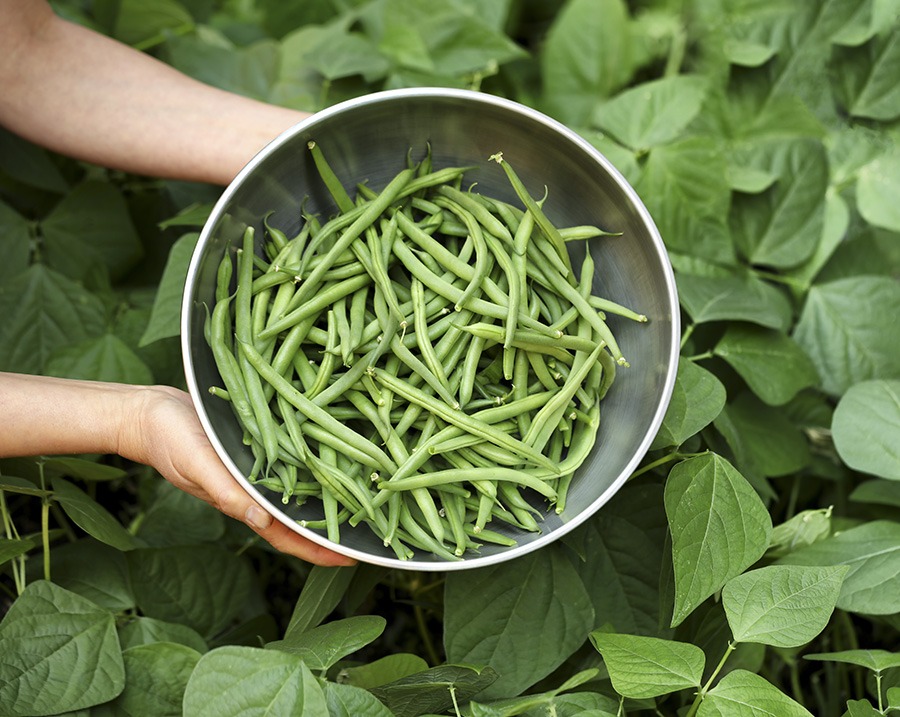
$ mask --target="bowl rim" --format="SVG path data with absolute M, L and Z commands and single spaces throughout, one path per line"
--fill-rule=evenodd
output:
M 594 146 L 572 129 L 538 110 L 509 99 L 475 90 L 437 87 L 419 87 L 379 91 L 342 101 L 312 114 L 280 133 L 251 158 L 221 193 L 200 233 L 188 267 L 181 304 L 180 337 L 184 375 L 193 406 L 204 431 L 219 458 L 245 491 L 278 521 L 310 541 L 363 563 L 384 567 L 433 572 L 472 569 L 491 566 L 531 553 L 552 543 L 586 522 L 619 491 L 648 451 L 660 428 L 673 393 L 680 354 L 680 312 L 673 268 L 658 228 L 638 194 L 617 168 Z M 281 511 L 267 495 L 249 481 L 237 467 L 219 438 L 204 407 L 201 391 L 193 365 L 190 342 L 194 304 L 192 291 L 206 247 L 225 207 L 251 174 L 282 146 L 296 136 L 328 119 L 370 104 L 378 104 L 411 97 L 423 98 L 455 99 L 495 106 L 544 125 L 576 146 L 606 171 L 629 200 L 648 232 L 665 280 L 665 295 L 672 309 L 670 351 L 665 364 L 667 373 L 652 420 L 639 445 L 621 471 L 602 494 L 565 523 L 527 542 L 483 556 L 466 557 L 458 561 L 406 559 L 372 554 L 346 545 L 333 543 L 324 535 L 304 527 Z

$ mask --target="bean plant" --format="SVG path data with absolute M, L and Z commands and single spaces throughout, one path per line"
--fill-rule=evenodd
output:
M 559 120 L 593 143 L 634 186 L 658 225 L 676 273 L 683 327 L 680 364 L 671 405 L 650 450 L 628 482 L 592 520 L 549 546 L 510 562 L 470 571 L 423 573 L 374 567 L 319 568 L 277 553 L 241 525 L 169 485 L 150 469 L 113 456 L 41 456 L 0 462 L 0 715 L 306 715 L 499 717 L 665 715 L 867 716 L 900 712 L 900 170 L 900 4 L 895 0 L 388 0 L 57 0 L 55 10 L 211 84 L 277 104 L 312 111 L 380 89 L 432 85 L 472 88 L 517 100 Z M 220 188 L 123 174 L 60 157 L 0 131 L 0 370 L 182 387 L 178 315 L 188 258 Z

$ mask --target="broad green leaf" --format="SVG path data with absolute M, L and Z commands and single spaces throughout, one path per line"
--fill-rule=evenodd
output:
M 4 259 L 0 266 L 0 281 L 5 282 L 22 272 L 28 267 L 32 249 L 31 242 L 32 242 L 29 222 L 25 218 L 4 202 L 0 200 L 0 253 Z
M 749 458 L 752 467 L 759 470 L 764 477 L 776 477 L 789 475 L 808 465 L 811 459 L 806 435 L 778 408 L 765 405 L 749 392 L 743 392 L 722 411 L 739 435 L 743 451 L 741 460 Z
M 773 266 L 780 268 L 793 267 L 808 259 L 814 251 L 822 232 L 824 211 L 824 200 L 828 178 L 827 156 L 823 145 L 817 140 L 798 140 L 758 143 L 750 165 L 775 174 L 779 177 L 774 185 L 762 193 L 735 197 L 730 216 L 731 235 L 743 256 L 752 264 Z
M 697 717 L 813 717 L 810 712 L 765 679 L 745 670 L 734 670 L 723 677 L 705 696 L 697 713 Z
M 842 460 L 852 469 L 893 480 L 900 480 L 900 384 L 900 380 L 877 380 L 858 383 L 851 387 L 841 398 L 834 413 L 832 431 L 835 447 Z
M 183 5 L 175 0 L 120 0 L 114 30 L 115 38 L 127 44 L 138 45 L 157 36 L 166 31 L 181 31 L 193 27 L 193 18 Z
M 696 324 L 718 321 L 745 321 L 776 330 L 787 331 L 791 321 L 791 308 L 785 296 L 777 289 L 749 273 L 737 273 L 721 276 L 679 273 L 676 277 L 681 304 Z
M 848 700 L 847 705 L 847 710 L 842 717 L 878 717 L 883 714 L 874 708 L 868 700 L 864 699 L 860 700 Z
M 110 183 L 90 180 L 79 185 L 66 195 L 40 225 L 42 240 L 42 255 L 50 266 L 76 280 L 88 277 L 100 266 L 106 267 L 113 278 L 120 277 L 140 259 L 143 250 L 129 213 L 128 207 L 120 191 Z
M 550 714 L 559 717 L 616 717 L 618 710 L 618 701 L 609 696 L 593 692 L 580 692 L 559 695 L 557 690 L 553 691 L 486 703 L 470 702 L 467 707 L 471 717 L 545 717 Z
M 566 4 L 550 26 L 540 57 L 545 100 L 549 113 L 564 123 L 584 125 L 590 116 L 597 98 L 607 97 L 628 82 L 633 72 L 630 21 L 626 4 L 621 0 L 572 0 Z
M 671 625 L 677 626 L 703 601 L 759 559 L 768 547 L 772 526 L 768 512 L 755 491 L 732 465 L 716 454 L 706 454 L 679 462 L 671 471 L 666 484 L 665 503 L 672 539 L 675 586 L 675 604 Z
M 702 649 L 692 644 L 651 637 L 609 633 L 595 631 L 590 634 L 591 641 L 602 656 L 614 688 L 621 695 L 635 699 L 656 697 L 680 690 L 700 686 L 705 663 L 705 656 Z
M 210 203 L 194 203 L 181 210 L 171 217 L 157 224 L 160 229 L 167 229 L 173 227 L 203 227 L 212 212 L 214 205 Z M 185 237 L 191 235 L 184 235 L 173 245 L 173 249 L 180 242 L 185 240 Z
M 323 684 L 329 717 L 393 717 L 393 713 L 368 691 L 351 685 L 328 682 Z
M 123 661 L 115 630 L 115 621 L 112 613 L 73 593 L 46 581 L 38 581 L 30 584 L 12 605 L 0 625 L 0 703 L 9 717 L 40 714 L 49 715 L 86 708 L 113 699 L 121 692 L 125 684 Z
M 87 339 L 76 344 L 62 347 L 50 355 L 45 366 L 44 373 L 50 376 L 131 384 L 148 385 L 155 381 L 150 368 L 120 339 L 109 332 L 99 337 Z
M 824 653 L 807 654 L 803 657 L 809 660 L 835 662 L 857 665 L 875 672 L 883 672 L 889 669 L 900 667 L 900 653 L 877 649 L 853 649 L 849 650 Z
M 798 647 L 809 642 L 821 633 L 826 626 L 833 612 L 847 568 L 843 566 L 833 567 L 807 567 L 774 565 L 750 571 L 731 579 L 722 589 L 722 602 L 735 640 L 739 642 L 755 642 L 782 648 Z
M 724 155 L 715 138 L 706 136 L 689 136 L 665 145 L 654 147 L 647 155 L 641 176 L 634 186 L 653 217 L 663 239 L 670 251 L 698 257 L 728 265 L 735 261 L 734 252 L 726 219 L 731 198 L 727 177 L 727 166 Z
M 726 396 L 725 388 L 715 375 L 692 361 L 682 360 L 679 364 L 674 390 L 661 427 L 652 445 L 653 449 L 679 445 L 711 423 L 718 416 L 725 404 Z
M 821 379 L 821 386 L 827 393 L 837 396 L 847 391 L 853 384 L 870 379 L 894 378 L 900 375 L 900 354 L 897 350 L 896 325 L 890 317 L 900 315 L 900 284 L 894 278 L 859 276 L 834 281 L 812 287 L 808 294 L 793 336 L 815 364 Z
M 132 618 L 118 629 L 119 639 L 123 649 L 154 643 L 175 643 L 188 647 L 201 654 L 208 651 L 207 643 L 197 632 L 183 625 L 167 622 L 146 617 L 139 616 Z
M 102 334 L 105 326 L 105 310 L 99 298 L 71 280 L 41 264 L 36 264 L 10 281 L 0 284 L 0 366 L 3 370 L 27 373 L 40 373 L 53 350 Z
M 428 665 L 424 659 L 416 655 L 408 653 L 395 653 L 364 664 L 345 668 L 341 670 L 341 680 L 347 684 L 365 689 L 369 689 L 383 685 L 417 673 L 427 671 Z
M 225 534 L 225 516 L 219 511 L 205 502 L 177 488 L 167 482 L 161 482 L 158 486 L 152 502 L 145 511 L 135 535 L 149 546 L 156 547 L 164 547 L 216 541 Z
M 280 55 L 278 44 L 266 38 L 243 47 L 237 47 L 206 42 L 199 36 L 189 35 L 171 39 L 167 43 L 169 62 L 180 71 L 205 83 L 228 91 L 262 100 L 268 100 L 272 88 L 278 76 Z
M 742 40 L 734 38 L 728 38 L 723 45 L 726 57 L 732 64 L 749 67 L 757 67 L 769 61 L 776 53 L 776 48 L 748 40 Z
M 211 651 L 201 657 L 188 681 L 184 697 L 183 708 L 185 714 L 208 714 L 220 717 L 266 717 L 270 715 L 290 715 L 298 717 L 322 717 L 329 714 L 325 695 L 319 682 L 299 658 L 282 652 L 242 646 L 224 646 Z
M 54 583 L 87 599 L 99 606 L 115 612 L 123 612 L 131 610 L 135 607 L 135 600 L 129 579 L 125 555 L 121 550 L 88 537 L 76 541 L 54 546 L 51 552 L 51 575 Z
M 859 211 L 863 218 L 871 224 L 900 233 L 900 208 L 895 200 L 900 192 L 900 150 L 883 155 L 859 170 L 856 188 L 856 198 Z
M 752 325 L 731 324 L 713 350 L 715 355 L 723 359 L 745 380 L 752 391 L 765 403 L 772 406 L 779 406 L 788 402 L 802 389 L 815 385 L 818 379 L 814 365 L 793 339 L 781 332 Z
M 144 615 L 162 620 L 184 624 L 208 638 L 216 634 L 236 618 L 253 593 L 254 577 L 245 560 L 217 545 L 201 544 L 182 547 L 139 549 L 128 553 L 128 562 L 137 605 Z
M 900 117 L 900 89 L 896 81 L 900 68 L 900 32 L 895 26 L 893 31 L 876 37 L 860 47 L 837 49 L 833 62 L 836 78 L 834 85 L 843 105 L 851 116 L 887 121 Z
M 625 484 L 608 505 L 608 509 L 601 511 L 580 530 L 578 551 L 582 557 L 573 556 L 572 561 L 593 604 L 595 616 L 593 626 L 610 624 L 617 632 L 658 636 L 660 631 L 660 603 L 662 599 L 659 589 L 660 576 L 665 555 L 666 519 L 662 504 L 662 490 L 660 485 L 641 482 Z M 634 560 L 634 554 L 642 555 L 642 560 Z
M 35 546 L 36 544 L 31 538 L 18 538 L 14 539 L 0 538 L 0 566 L 12 559 L 22 555 Z
M 171 248 L 162 277 L 157 290 L 149 322 L 140 341 L 140 345 L 144 346 L 160 339 L 180 335 L 181 303 L 190 260 L 199 235 L 194 233 L 181 236 Z
M 635 153 L 621 145 L 605 134 L 597 130 L 588 128 L 577 129 L 579 135 L 589 142 L 604 155 L 632 186 L 639 180 L 641 172 L 637 162 Z
M 832 186 L 826 192 L 822 235 L 813 254 L 803 263 L 784 272 L 788 275 L 807 285 L 811 284 L 825 265 L 826 265 L 845 239 L 850 222 L 850 211 L 846 201 Z
M 850 495 L 850 500 L 858 502 L 870 503 L 895 507 L 900 507 L 900 483 L 893 481 L 875 479 L 864 482 L 857 486 Z
M 58 475 L 69 478 L 75 478 L 90 482 L 104 482 L 128 477 L 128 472 L 121 467 L 100 462 L 96 459 L 73 456 L 53 456 L 44 459 L 44 474 L 49 476 Z
M 835 44 L 851 46 L 857 46 L 869 40 L 874 36 L 884 31 L 889 30 L 896 21 L 897 11 L 896 0 L 868 0 L 860 3 L 856 12 L 853 16 L 831 39 Z
M 448 662 L 491 666 L 500 676 L 481 697 L 494 698 L 517 695 L 556 668 L 584 641 L 586 633 L 594 627 L 594 611 L 578 572 L 568 560 L 563 560 L 555 546 L 498 565 L 474 570 L 452 572 L 446 576 L 444 600 L 444 644 Z M 544 649 L 546 644 L 554 644 L 554 650 Z
M 900 708 L 900 687 L 890 687 L 886 691 L 886 695 L 889 708 L 895 709 Z
M 767 552 L 767 557 L 782 557 L 800 548 L 826 538 L 831 534 L 831 520 L 832 508 L 805 510 L 798 513 L 786 521 L 774 527 L 771 536 L 770 546 Z
M 69 185 L 59 168 L 51 157 L 51 153 L 0 127 L 0 170 L 14 180 L 27 186 L 62 195 L 69 190 Z
M 305 632 L 319 625 L 336 607 L 346 592 L 349 585 L 357 570 L 357 566 L 341 567 L 331 567 L 313 566 L 296 603 L 285 634 L 285 639 L 290 639 L 296 634 Z
M 846 565 L 850 568 L 845 577 L 837 606 L 843 610 L 865 614 L 886 615 L 900 612 L 900 523 L 884 520 L 877 520 L 851 528 L 781 558 L 778 562 L 787 565 L 812 565 L 817 566 Z
M 462 703 L 477 694 L 482 695 L 484 689 L 497 679 L 497 673 L 490 667 L 482 667 L 478 668 L 464 665 L 445 664 L 408 676 L 382 686 L 373 688 L 369 691 L 381 702 L 386 705 L 396 717 L 414 717 L 429 713 L 436 713 L 451 709 L 455 699 L 457 703 Z
M 288 638 L 268 643 L 265 648 L 280 650 L 300 657 L 310 669 L 318 671 L 327 670 L 339 661 L 364 647 L 378 638 L 384 630 L 386 623 L 384 617 L 372 615 L 362 615 L 332 621 L 303 633 L 295 634 Z
M 58 501 L 68 517 L 76 524 L 97 540 L 123 551 L 133 550 L 137 545 L 135 539 L 108 510 L 82 490 L 70 482 L 60 478 L 54 478 L 52 482 L 53 498 Z
M 677 139 L 699 112 L 705 96 L 707 83 L 703 77 L 695 75 L 677 75 L 640 84 L 625 90 L 599 106 L 593 115 L 594 123 L 600 128 L 611 134 L 621 143 L 636 151 L 642 151 Z
M 170 642 L 156 642 L 125 649 L 122 654 L 125 670 L 125 687 L 121 694 L 109 704 L 101 706 L 97 711 L 99 717 L 109 714 L 118 717 L 140 717 L 151 714 L 155 717 L 181 717 L 184 692 L 192 672 L 201 656 L 199 652 L 183 645 Z

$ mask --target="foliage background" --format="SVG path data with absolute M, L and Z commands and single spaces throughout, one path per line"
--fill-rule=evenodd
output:
M 424 575 L 371 568 L 320 570 L 272 553 L 245 529 L 171 488 L 146 468 L 104 456 L 2 462 L 3 533 L 0 542 L 0 702 L 5 714 L 232 714 L 237 704 L 289 714 L 421 715 L 461 710 L 471 715 L 750 714 L 871 715 L 900 709 L 900 454 L 900 149 L 900 36 L 897 0 L 546 0 L 305 0 L 59 0 L 56 11 L 222 88 L 307 111 L 384 88 L 431 85 L 479 88 L 536 107 L 574 128 L 606 154 L 634 185 L 659 225 L 675 266 L 685 325 L 678 385 L 663 428 L 637 475 L 599 515 L 570 539 L 508 565 L 461 574 Z M 55 156 L 0 130 L 0 370 L 182 386 L 177 314 L 188 257 L 218 188 L 125 175 Z M 38 625 L 54 626 L 58 643 L 39 638 Z

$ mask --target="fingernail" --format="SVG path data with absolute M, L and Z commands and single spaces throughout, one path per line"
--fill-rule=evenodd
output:
M 273 519 L 271 515 L 259 506 L 255 504 L 251 504 L 247 509 L 245 515 L 245 522 L 251 527 L 257 530 L 266 530 L 271 524 Z

